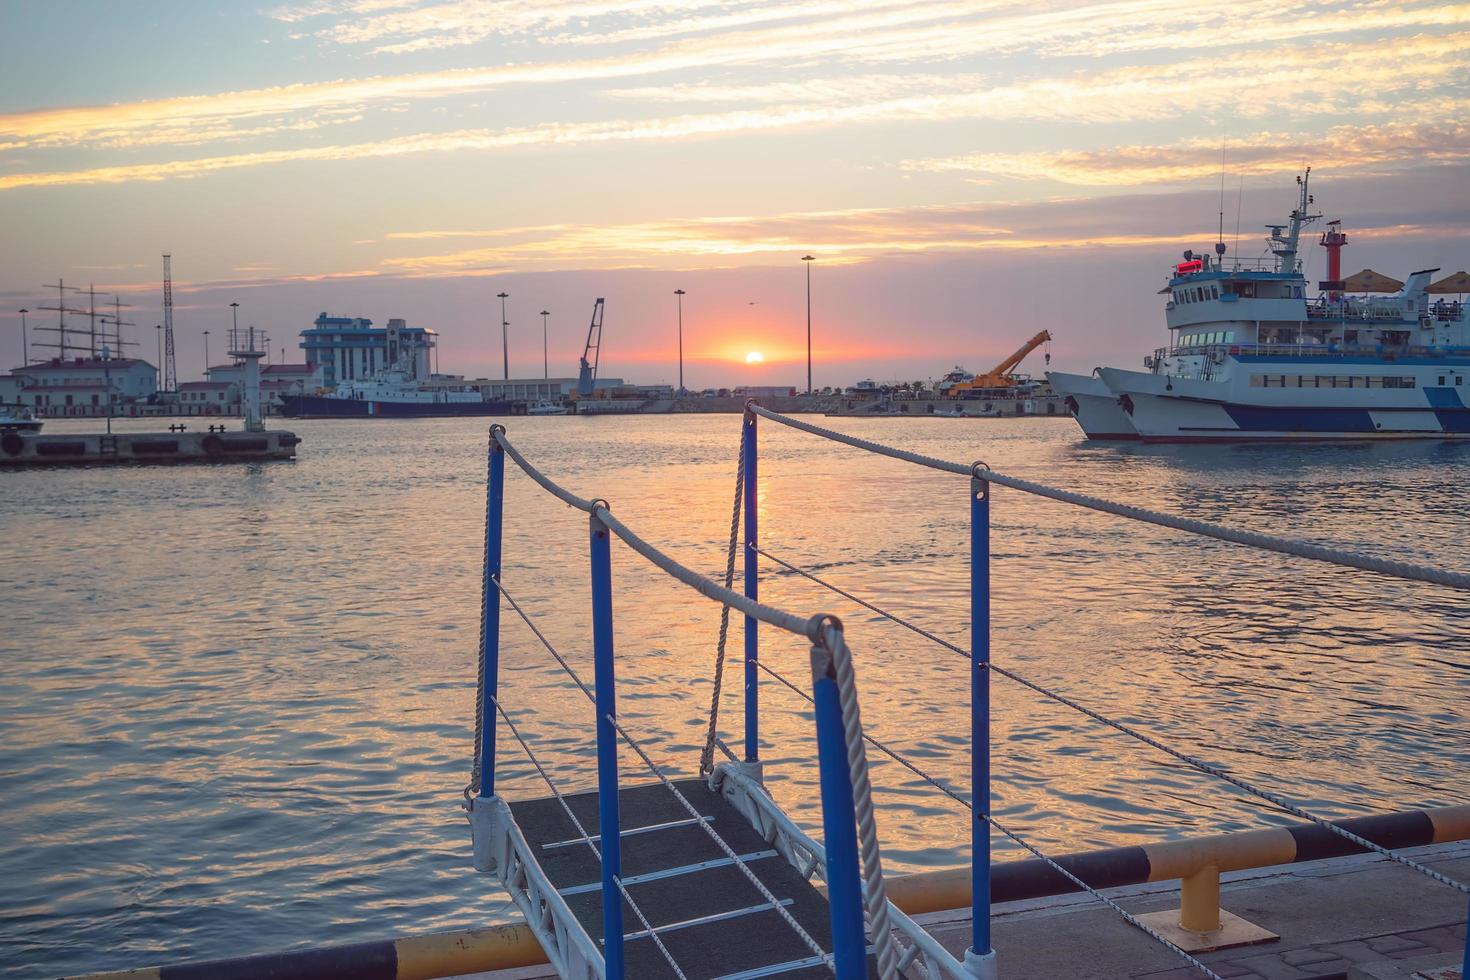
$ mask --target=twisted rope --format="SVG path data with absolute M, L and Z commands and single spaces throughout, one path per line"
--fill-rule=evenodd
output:
M 864 898 L 880 974 L 883 980 L 897 980 L 899 951 L 894 943 L 881 861 L 868 767 L 865 751 L 857 688 L 851 654 L 842 630 L 830 619 L 823 627 L 822 644 L 831 656 L 839 692 L 848 767 L 851 780 L 865 887 Z
M 481 612 L 479 624 L 479 642 L 476 653 L 477 665 L 477 681 L 474 726 L 474 739 L 471 774 L 469 784 L 465 787 L 464 796 L 467 802 L 481 788 L 483 723 L 485 688 L 485 667 L 484 654 L 486 635 L 486 618 L 488 610 L 489 594 L 490 506 L 489 493 L 493 455 L 495 451 L 494 434 L 496 428 L 492 426 L 490 448 L 487 454 L 487 493 L 486 516 L 482 554 L 482 581 Z
M 705 745 L 701 753 L 699 770 L 702 775 L 710 773 L 714 767 L 713 756 L 716 745 L 718 720 L 726 656 L 730 608 L 729 603 L 722 603 L 719 633 L 708 726 Z M 749 426 L 742 425 L 742 433 L 739 453 L 737 457 L 737 473 L 732 511 L 724 586 L 726 590 L 732 590 L 738 542 L 744 483 L 744 453 Z
M 749 410 L 772 421 L 824 438 L 877 454 L 950 473 L 974 477 L 1031 494 L 1126 518 L 1255 548 L 1363 570 L 1397 578 L 1431 583 L 1470 591 L 1470 573 L 1456 572 L 1330 548 L 1295 539 L 1282 538 L 1251 531 L 1226 527 L 1119 503 L 1009 476 L 990 470 L 910 452 L 859 438 L 776 413 L 752 403 Z

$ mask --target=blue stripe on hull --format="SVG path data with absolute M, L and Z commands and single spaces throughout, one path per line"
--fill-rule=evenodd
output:
M 1367 409 L 1325 408 L 1282 408 L 1226 404 L 1222 406 L 1241 431 L 1320 432 L 1373 432 L 1378 431 Z
M 1464 410 L 1436 410 L 1434 414 L 1445 432 L 1470 433 L 1470 411 Z
M 493 416 L 512 414 L 512 403 L 504 401 L 460 402 L 377 402 L 365 400 L 343 399 L 309 396 L 284 396 L 282 414 L 287 417 L 382 417 L 387 418 Z

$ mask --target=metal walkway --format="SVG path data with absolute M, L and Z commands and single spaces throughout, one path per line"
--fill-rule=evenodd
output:
M 689 980 L 768 977 L 813 978 L 832 976 L 769 904 L 661 783 L 620 789 L 622 882 Z M 510 810 L 544 872 L 589 936 L 603 935 L 601 866 L 557 800 L 549 797 L 510 803 Z M 830 952 L 827 900 L 734 807 L 699 778 L 674 783 L 796 920 Z M 676 976 L 626 901 L 624 907 L 627 976 L 657 980 Z M 585 828 L 598 827 L 598 800 L 596 791 L 562 797 Z

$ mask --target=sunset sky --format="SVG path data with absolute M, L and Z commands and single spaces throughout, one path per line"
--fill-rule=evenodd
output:
M 1224 156 L 1225 239 L 1245 257 L 1262 254 L 1263 223 L 1283 220 L 1293 202 L 1294 174 L 1310 163 L 1319 207 L 1347 228 L 1346 272 L 1369 266 L 1398 278 L 1416 268 L 1470 266 L 1470 2 L 1163 2 L 732 0 L 305 0 L 251 3 L 3 2 L 0 9 L 0 367 L 20 362 L 19 308 L 54 304 L 56 278 L 123 297 L 143 356 L 154 361 L 163 251 L 173 253 L 180 377 L 197 378 L 203 366 L 202 330 L 227 327 L 230 301 L 298 361 L 297 334 L 322 310 L 433 327 L 442 333 L 441 369 L 476 376 L 499 376 L 499 291 L 509 292 L 512 375 L 541 376 L 541 309 L 550 309 L 552 375 L 573 373 L 595 297 L 607 297 L 604 371 L 646 383 L 675 380 L 675 289 L 683 287 L 687 383 L 804 384 L 805 284 L 801 255 L 811 253 L 817 384 L 938 377 L 957 362 L 979 370 L 1044 326 L 1054 333 L 1053 366 L 1132 365 L 1163 340 L 1160 288 L 1169 262 L 1216 239 Z M 1307 275 L 1324 272 L 1314 234 Z

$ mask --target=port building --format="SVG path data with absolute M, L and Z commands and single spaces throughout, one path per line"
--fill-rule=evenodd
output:
M 77 357 L 65 359 L 55 358 L 11 369 L 8 376 L 0 377 L 0 402 L 23 405 L 42 417 L 103 417 L 109 414 L 120 415 L 142 414 L 141 407 L 156 398 L 158 374 L 156 366 L 140 359 L 122 358 Z
M 376 372 L 389 367 L 404 367 L 414 380 L 428 381 L 432 374 L 432 351 L 437 345 L 437 334 L 432 329 L 408 326 L 402 318 L 389 319 L 386 328 L 373 327 L 373 320 L 361 317 L 333 316 L 323 311 L 315 320 L 312 327 L 302 331 L 300 348 L 305 352 L 305 360 L 312 370 L 320 372 L 320 386 L 333 387 L 341 381 L 371 378 Z

